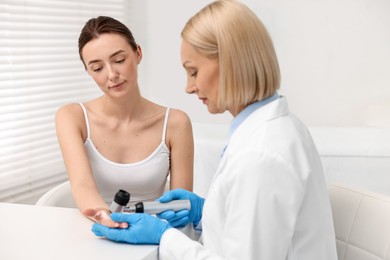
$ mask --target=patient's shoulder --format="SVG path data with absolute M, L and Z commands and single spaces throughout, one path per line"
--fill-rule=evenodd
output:
M 191 121 L 189 117 L 184 111 L 177 109 L 170 109 L 168 123 L 168 127 L 180 128 L 187 127 L 191 127 Z

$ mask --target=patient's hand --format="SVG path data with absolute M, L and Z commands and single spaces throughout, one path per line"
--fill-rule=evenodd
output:
M 114 221 L 111 219 L 109 211 L 106 209 L 87 209 L 82 212 L 86 217 L 90 218 L 96 222 L 111 228 L 127 228 L 129 223 L 125 222 L 119 223 Z

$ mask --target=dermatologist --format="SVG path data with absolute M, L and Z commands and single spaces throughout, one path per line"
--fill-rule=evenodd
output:
M 212 115 L 229 111 L 234 117 L 230 126 L 228 142 L 209 190 L 206 200 L 191 192 L 180 189 L 169 191 L 159 198 L 160 202 L 187 199 L 191 200 L 191 209 L 177 212 L 169 211 L 158 214 L 160 218 L 145 214 L 132 214 L 112 213 L 111 218 L 116 221 L 129 223 L 129 227 L 125 229 L 109 228 L 100 224 L 94 224 L 92 229 L 95 234 L 111 240 L 136 244 L 159 244 L 159 259 L 212 259 L 279 260 L 337 260 L 336 245 L 330 204 L 320 158 L 307 128 L 289 111 L 286 98 L 278 94 L 280 75 L 278 63 L 271 38 L 259 18 L 245 5 L 235 0 L 220 0 L 207 5 L 187 22 L 182 32 L 181 60 L 188 77 L 186 91 L 190 94 L 196 94 Z M 200 242 L 192 240 L 175 228 L 190 223 L 202 231 Z

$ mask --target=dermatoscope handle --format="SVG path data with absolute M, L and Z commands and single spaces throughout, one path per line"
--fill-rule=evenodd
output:
M 141 213 L 156 214 L 161 213 L 167 210 L 178 211 L 184 210 L 185 209 L 189 210 L 191 209 L 191 205 L 189 200 L 176 200 L 165 203 L 161 203 L 157 201 L 144 202 L 140 202 L 135 204 L 134 207 L 130 207 L 130 212 Z M 126 210 L 123 212 L 126 213 Z
M 115 195 L 115 197 L 110 206 L 109 210 L 112 212 L 135 213 L 140 213 L 157 214 L 163 212 L 167 210 L 178 211 L 186 209 L 189 210 L 191 209 L 191 204 L 189 200 L 175 200 L 165 203 L 161 203 L 157 201 L 139 202 L 129 206 L 126 206 L 130 199 L 130 195 L 127 191 L 123 190 L 119 190 Z

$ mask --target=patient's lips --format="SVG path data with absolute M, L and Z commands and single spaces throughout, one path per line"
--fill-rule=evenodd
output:
M 122 87 L 124 82 L 122 82 L 111 86 L 109 86 L 109 89 L 117 89 L 117 90 L 121 88 Z

